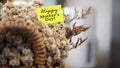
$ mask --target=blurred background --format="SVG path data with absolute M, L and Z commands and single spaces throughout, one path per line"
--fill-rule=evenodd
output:
M 120 68 L 120 0 L 44 0 L 45 6 L 48 6 L 58 4 L 62 4 L 63 8 L 66 7 L 74 8 L 75 7 L 80 10 L 86 8 L 90 6 L 92 7 L 91 14 L 85 19 L 79 21 L 78 25 L 84 24 L 89 25 L 92 27 L 86 32 L 81 34 L 81 36 L 85 37 L 84 36 L 89 38 L 88 40 L 79 47 L 78 48 L 73 50 L 69 52 L 69 57 L 65 60 L 70 66 L 70 68 Z M 0 0 L 1 1 L 6 1 L 4 0 Z M 72 14 L 71 12 L 70 14 Z

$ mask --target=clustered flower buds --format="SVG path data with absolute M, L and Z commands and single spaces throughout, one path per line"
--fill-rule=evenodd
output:
M 37 67 L 34 65 L 38 64 L 45 65 L 41 67 L 48 68 L 57 68 L 55 67 L 62 68 L 69 68 L 68 64 L 64 62 L 64 59 L 68 57 L 68 54 L 69 50 L 70 50 L 77 47 L 87 39 L 78 38 L 78 41 L 74 45 L 71 39 L 72 37 L 77 35 L 81 33 L 82 32 L 86 31 L 89 27 L 83 26 L 85 25 L 79 26 L 75 26 L 75 24 L 73 24 L 73 28 L 70 28 L 64 25 L 71 23 L 70 22 L 76 18 L 79 19 L 83 17 L 87 17 L 85 16 L 88 15 L 90 11 L 90 7 L 89 10 L 85 13 L 84 11 L 84 15 L 77 17 L 78 15 L 76 17 L 77 10 L 75 13 L 75 17 L 72 19 L 68 19 L 65 15 L 65 22 L 63 23 L 50 24 L 50 25 L 43 23 L 38 21 L 36 12 L 36 8 L 41 7 L 43 4 L 43 2 L 35 0 L 32 4 L 28 5 L 22 4 L 18 5 L 14 5 L 12 2 L 8 2 L 3 5 L 4 4 L 0 3 L 0 26 L 1 24 L 5 26 L 1 26 L 0 27 L 0 28 L 9 26 L 13 28 L 14 29 L 10 29 L 2 31 L 2 29 L 0 29 L 0 66 L 4 65 L 17 66 L 25 66 L 29 68 L 29 66 L 35 66 L 35 68 L 39 68 L 39 66 Z M 27 32 L 27 28 L 32 35 L 31 35 L 28 33 Z M 32 27 L 35 27 L 35 29 L 32 29 Z M 21 29 L 21 31 L 18 31 L 18 29 Z M 29 39 L 29 37 L 33 37 L 35 38 L 31 38 Z M 31 41 L 32 42 L 27 41 L 29 40 Z M 9 23 L 10 24 L 7 24 L 5 23 Z M 35 41 L 32 41 L 30 40 L 34 40 Z M 12 24 L 13 23 L 15 24 Z M 26 27 L 27 26 L 29 27 Z M 22 34 L 24 35 L 21 35 Z M 27 34 L 29 35 L 26 35 Z M 34 44 L 36 45 L 33 45 Z

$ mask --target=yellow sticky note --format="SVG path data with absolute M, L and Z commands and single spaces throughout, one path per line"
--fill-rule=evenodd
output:
M 56 5 L 54 6 L 50 6 L 37 8 L 37 16 L 39 21 L 49 24 L 55 24 L 53 23 L 63 22 L 63 15 L 61 5 Z

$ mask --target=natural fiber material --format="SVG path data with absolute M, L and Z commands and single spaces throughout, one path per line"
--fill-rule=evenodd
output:
M 4 22 L 6 23 L 0 23 L 0 36 L 3 36 L 0 38 L 2 42 L 5 38 L 4 34 L 5 36 L 8 31 L 12 33 L 16 33 L 16 32 L 25 37 L 29 43 L 31 43 L 33 48 L 34 54 L 35 55 L 34 57 L 35 61 L 34 59 L 35 64 L 40 65 L 45 65 L 46 53 L 45 47 L 46 46 L 42 45 L 41 41 L 43 40 L 41 37 L 40 31 L 39 33 L 38 30 L 35 26 L 35 25 L 28 23 L 24 23 L 20 22 L 22 23 L 8 22 Z

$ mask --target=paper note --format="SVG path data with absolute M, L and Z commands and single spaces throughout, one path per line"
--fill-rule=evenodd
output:
M 37 8 L 37 14 L 38 20 L 44 23 L 51 24 L 58 23 L 59 22 L 63 22 L 63 15 L 61 5 L 57 5 L 53 6 L 50 6 Z

